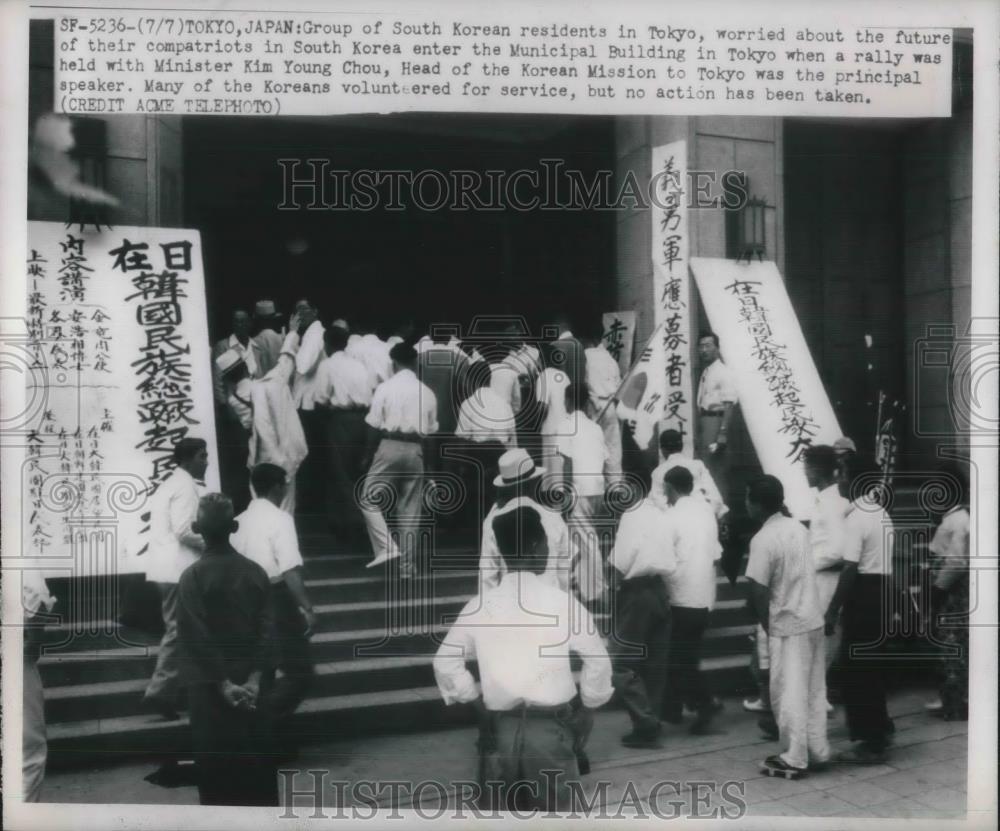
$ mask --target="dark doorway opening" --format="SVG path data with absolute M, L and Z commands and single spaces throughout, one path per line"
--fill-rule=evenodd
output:
M 786 120 L 784 130 L 786 284 L 806 339 L 844 434 L 853 438 L 859 450 L 870 459 L 874 451 L 878 391 L 883 388 L 893 400 L 904 398 L 903 223 L 901 146 L 904 124 L 837 124 L 829 122 Z M 866 334 L 873 346 L 866 346 Z
M 437 114 L 267 119 L 196 117 L 184 118 L 185 225 L 202 230 L 210 323 L 214 338 L 225 334 L 232 309 L 249 306 L 259 297 L 272 296 L 286 313 L 298 295 L 309 295 L 325 318 L 366 319 L 385 334 L 402 320 L 411 319 L 424 329 L 435 322 L 467 326 L 475 315 L 523 315 L 534 332 L 558 310 L 589 320 L 607 310 L 613 299 L 615 213 L 596 210 L 466 210 L 375 207 L 370 210 L 281 210 L 285 174 L 279 160 L 327 159 L 330 171 L 460 171 L 533 171 L 544 177 L 545 160 L 557 160 L 568 169 L 579 170 L 585 181 L 614 167 L 614 130 L 612 118 Z M 425 192 L 433 202 L 432 181 Z M 300 164 L 297 176 L 310 171 Z

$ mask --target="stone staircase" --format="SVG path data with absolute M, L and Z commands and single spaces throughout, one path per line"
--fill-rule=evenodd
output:
M 350 735 L 395 732 L 458 724 L 470 719 L 468 708 L 444 706 L 433 680 L 432 657 L 450 619 L 477 590 L 476 558 L 464 550 L 441 548 L 426 576 L 403 584 L 390 578 L 384 569 L 365 570 L 368 554 L 331 552 L 330 538 L 302 522 L 300 541 L 306 562 L 306 584 L 319 619 L 312 643 L 318 678 L 296 716 L 295 729 L 303 743 L 323 743 Z M 47 632 L 48 644 L 64 643 L 44 654 L 39 663 L 45 690 L 51 766 L 57 767 L 110 764 L 127 757 L 183 753 L 189 732 L 186 720 L 168 722 L 149 712 L 141 698 L 157 657 L 157 639 L 104 620 L 94 619 L 81 623 L 52 625 Z M 718 599 L 706 638 L 703 665 L 717 694 L 741 692 L 748 687 L 749 635 L 753 629 L 745 607 L 745 583 L 719 578 Z M 595 618 L 605 631 L 610 618 L 598 610 Z M 65 584 L 53 587 L 57 595 L 67 591 Z

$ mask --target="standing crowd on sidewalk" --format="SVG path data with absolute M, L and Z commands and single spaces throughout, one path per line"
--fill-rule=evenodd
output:
M 204 492 L 210 447 L 204 437 L 185 437 L 174 446 L 174 471 L 152 496 L 147 578 L 158 586 L 165 630 L 145 701 L 167 720 L 188 709 L 202 804 L 277 804 L 276 767 L 295 752 L 288 723 L 316 676 L 309 648 L 316 617 L 304 582 L 295 515 L 323 516 L 338 546 L 370 546 L 370 569 L 387 563 L 386 579 L 412 580 L 419 575 L 427 492 L 436 480 L 454 482 L 465 503 L 445 518 L 442 532 L 480 552 L 480 590 L 452 623 L 432 664 L 445 704 L 469 704 L 478 715 L 481 780 L 506 784 L 488 792 L 494 806 L 558 809 L 567 805 L 569 783 L 589 767 L 586 744 L 595 709 L 616 698 L 631 724 L 621 741 L 630 748 L 659 748 L 689 711 L 691 734 L 710 734 L 721 706 L 700 666 L 705 637 L 711 623 L 731 510 L 729 434 L 738 400 L 736 380 L 720 358 L 718 336 L 708 332 L 698 340 L 701 361 L 693 455 L 682 433 L 664 429 L 659 436 L 659 460 L 633 503 L 613 510 L 607 495 L 632 475 L 623 469 L 623 446 L 631 440 L 615 410 L 623 376 L 595 330 L 578 340 L 564 320 L 554 341 L 535 345 L 508 331 L 493 344 L 468 344 L 436 331 L 419 339 L 408 325 L 383 341 L 366 321 L 333 320 L 328 326 L 309 299 L 300 299 L 286 325 L 271 299 L 232 313 L 232 333 L 212 348 L 221 493 Z M 891 587 L 893 532 L 883 489 L 846 438 L 832 446 L 811 446 L 804 453 L 804 470 L 816 504 L 805 524 L 787 514 L 783 484 L 773 476 L 757 476 L 738 497 L 755 526 L 745 568 L 756 625 L 751 659 L 760 695 L 743 703 L 782 749 L 760 762 L 765 773 L 793 778 L 835 762 L 874 763 L 884 760 L 892 742 L 884 665 L 863 655 L 885 633 L 884 604 Z M 961 503 L 944 518 L 933 539 L 935 612 L 968 609 L 969 518 L 967 490 Z M 938 634 L 955 647 L 942 672 L 940 715 L 967 717 L 967 628 L 951 626 Z M 831 696 L 842 702 L 853 748 L 834 755 L 826 738 Z M 570 669 L 572 653 L 583 662 L 578 682 Z M 467 664 L 478 662 L 478 682 Z

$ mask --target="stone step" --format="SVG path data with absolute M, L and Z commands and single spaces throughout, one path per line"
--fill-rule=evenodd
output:
M 313 697 L 429 685 L 433 683 L 431 663 L 439 641 L 447 630 L 444 625 L 425 635 L 412 635 L 404 642 L 398 639 L 391 642 L 391 649 L 375 647 L 389 653 L 374 657 L 364 657 L 352 654 L 338 660 L 315 659 L 317 676 L 309 694 Z M 47 678 L 45 691 L 47 720 L 52 724 L 76 720 L 82 717 L 101 718 L 140 714 L 151 710 L 141 699 L 155 662 L 155 656 L 142 659 L 127 657 L 118 660 L 129 670 L 128 676 L 111 681 L 105 668 L 103 679 L 90 683 L 53 684 Z M 707 662 L 749 650 L 747 638 L 753 627 L 748 625 L 721 627 L 706 631 L 704 656 Z M 379 632 L 372 631 L 352 633 L 375 644 Z M 349 643 L 346 639 L 339 638 L 332 642 Z
M 295 715 L 292 729 L 303 742 L 327 742 L 346 737 L 391 732 L 403 732 L 471 723 L 473 715 L 468 707 L 444 705 L 436 686 L 428 684 L 422 686 L 309 697 Z M 128 757 L 186 755 L 190 740 L 187 719 L 167 722 L 157 716 L 145 714 L 115 714 L 110 716 L 86 717 L 75 721 L 51 724 L 48 729 L 49 763 L 54 769 L 116 763 Z M 703 660 L 702 666 L 716 695 L 747 691 L 749 655 L 738 655 Z

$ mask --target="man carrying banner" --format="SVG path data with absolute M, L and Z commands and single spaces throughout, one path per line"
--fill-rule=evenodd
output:
M 163 620 L 165 627 L 153 676 L 145 692 L 145 700 L 167 719 L 176 719 L 179 688 L 177 645 L 177 589 L 182 573 L 200 558 L 205 543 L 193 526 L 197 518 L 199 498 L 198 483 L 204 478 L 208 465 L 207 443 L 202 439 L 187 437 L 177 442 L 172 453 L 177 467 L 169 478 L 161 484 L 152 497 L 149 547 L 144 556 L 148 558 L 146 580 L 157 584 L 161 595 Z
M 602 337 L 596 335 L 587 339 L 585 354 L 588 397 L 586 408 L 587 415 L 598 424 L 603 431 L 607 453 L 605 471 L 609 485 L 613 485 L 620 479 L 622 472 L 622 445 L 621 428 L 615 407 L 616 399 L 622 380 L 618 364 L 604 346 Z
M 698 354 L 703 367 L 699 382 L 697 395 L 698 421 L 696 455 L 705 462 L 716 485 L 725 499 L 728 495 L 728 473 L 730 458 L 727 450 L 729 430 L 733 408 L 739 400 L 731 372 L 721 360 L 718 335 L 710 332 L 703 332 L 698 339 Z

